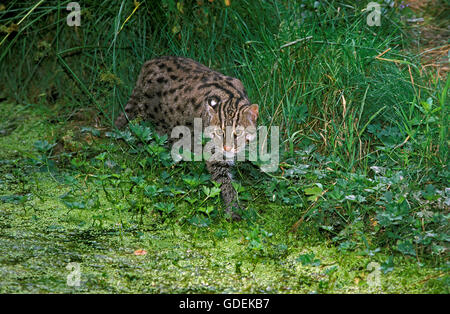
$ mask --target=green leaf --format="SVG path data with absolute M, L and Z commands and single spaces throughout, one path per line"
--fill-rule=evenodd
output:
M 175 205 L 172 203 L 159 202 L 159 203 L 154 204 L 155 208 L 167 214 L 168 214 L 172 213 L 175 209 Z
M 345 241 L 341 243 L 340 244 L 338 248 L 339 251 L 343 251 L 343 252 L 355 250 L 353 249 L 356 247 L 356 243 L 355 242 L 350 240 L 351 241 Z
M 405 255 L 408 255 L 415 256 L 416 254 L 412 241 L 408 240 L 404 241 L 399 241 L 398 240 L 396 249 L 400 252 Z
M 202 188 L 204 193 L 208 196 L 210 195 L 210 188 L 206 186 L 203 186 Z
M 144 194 L 149 197 L 153 197 L 157 196 L 161 191 L 162 193 L 162 189 L 159 189 L 157 186 L 153 185 L 148 185 L 144 187 Z
M 152 136 L 152 132 L 150 128 L 142 125 L 136 124 L 130 124 L 129 127 L 132 132 L 137 138 L 144 143 L 146 143 L 151 140 Z
M 394 270 L 394 267 L 393 256 L 389 256 L 387 260 L 386 261 L 382 263 L 380 268 L 383 272 L 385 274 Z
M 212 206 L 208 206 L 206 207 L 202 207 L 198 208 L 198 211 L 202 212 L 208 215 L 214 210 L 214 207 Z
M 299 256 L 296 260 L 298 262 L 302 262 L 300 263 L 304 266 L 320 266 L 321 264 L 321 263 L 320 259 L 315 259 L 315 254 L 313 253 L 309 254 L 304 254 Z
M 233 180 L 232 184 L 237 193 L 240 193 L 245 191 L 245 189 L 242 185 L 237 182 L 234 182 Z
M 6 203 L 20 204 L 25 202 L 28 198 L 28 195 L 7 195 L 3 196 L 0 196 L 0 200 Z
M 431 112 L 430 111 L 433 105 L 433 101 L 431 97 L 430 97 L 426 100 L 428 101 L 421 101 L 422 108 L 424 109 L 425 113 Z
M 432 184 L 428 184 L 425 188 L 425 191 L 422 191 L 422 195 L 426 200 L 433 201 L 439 198 L 439 194 L 436 193 L 436 189 Z
M 81 133 L 90 133 L 95 136 L 98 137 L 100 136 L 100 131 L 97 129 L 90 127 L 82 127 L 81 129 Z
M 214 188 L 211 188 L 210 195 L 210 197 L 215 197 L 219 195 L 221 191 L 221 189 L 216 187 L 212 187 Z
M 311 201 L 317 201 L 317 199 L 321 196 L 323 191 L 322 188 L 316 185 L 312 187 L 304 189 L 304 193 L 310 197 L 306 198 Z
M 209 218 L 205 217 L 202 217 L 197 215 L 188 219 L 188 222 L 195 226 L 203 228 L 203 227 L 207 227 L 209 226 L 211 222 Z
M 52 144 L 48 143 L 45 139 L 44 141 L 39 140 L 34 143 L 34 148 L 38 151 L 42 153 L 45 153 L 52 149 L 56 144 L 57 143 Z
M 95 159 L 102 161 L 104 161 L 106 157 L 106 154 L 108 153 L 104 152 L 100 154 L 95 157 Z

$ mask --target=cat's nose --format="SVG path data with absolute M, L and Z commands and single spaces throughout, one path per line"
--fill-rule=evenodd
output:
M 232 147 L 224 145 L 226 146 L 222 147 L 224 148 L 224 150 L 228 152 L 232 150 Z

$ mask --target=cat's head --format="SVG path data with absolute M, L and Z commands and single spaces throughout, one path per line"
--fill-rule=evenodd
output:
M 210 120 L 208 131 L 206 135 L 213 141 L 215 148 L 227 158 L 232 158 L 238 153 L 243 150 L 248 143 L 254 141 L 256 138 L 257 122 L 259 111 L 259 106 L 256 104 L 247 104 L 232 108 L 227 108 L 227 104 L 222 104 L 220 107 L 215 100 L 210 100 L 205 108 Z

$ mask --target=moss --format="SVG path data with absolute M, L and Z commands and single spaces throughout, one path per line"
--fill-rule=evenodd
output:
M 200 228 L 186 222 L 190 208 L 168 217 L 149 210 L 141 216 L 131 211 L 121 210 L 112 205 L 102 193 L 98 194 L 100 204 L 97 208 L 69 209 L 61 202 L 61 196 L 74 187 L 64 182 L 64 173 L 71 168 L 45 169 L 32 163 L 24 157 L 33 153 L 34 141 L 44 139 L 54 142 L 55 127 L 45 121 L 45 114 L 38 115 L 24 109 L 21 124 L 7 136 L 0 137 L 1 152 L 0 177 L 0 246 L 0 293 L 255 293 L 411 293 L 448 292 L 448 277 L 433 265 L 421 264 L 414 258 L 396 257 L 392 272 L 379 274 L 380 286 L 369 286 L 374 274 L 368 267 L 371 262 L 382 263 L 389 257 L 386 250 L 369 257 L 357 251 L 341 253 L 329 240 L 317 237 L 294 235 L 283 228 L 275 213 L 286 211 L 283 207 L 256 202 L 252 205 L 261 214 L 259 223 L 229 223 L 217 216 L 208 227 Z M 80 286 L 69 286 L 66 281 L 71 271 L 66 268 L 69 263 L 78 263 L 81 273 Z M 298 259 L 301 254 L 312 254 L 321 262 L 317 265 L 303 265 Z M 260 238 L 263 247 L 251 247 L 249 237 L 253 229 Z M 87 193 L 95 188 L 93 181 L 83 181 L 83 190 Z M 17 106 L 8 105 L 1 107 L 4 113 L 16 112 Z M 146 250 L 147 255 L 137 256 L 133 253 L 140 248 Z M 21 177 L 22 170 L 28 174 Z
M 145 221 L 141 226 L 134 225 L 131 216 L 121 216 L 129 221 L 126 228 L 114 219 L 105 224 L 108 228 L 93 227 L 88 213 L 77 210 L 68 212 L 57 199 L 34 203 L 34 209 L 24 212 L 18 205 L 6 203 L 0 204 L 1 222 L 0 246 L 3 252 L 0 262 L 2 281 L 0 287 L 0 292 L 91 292 L 134 293 L 138 292 L 161 293 L 304 293 L 316 292 L 337 293 L 364 293 L 369 292 L 392 293 L 410 293 L 441 292 L 446 288 L 443 284 L 426 284 L 428 278 L 439 276 L 439 272 L 427 266 L 420 267 L 415 260 L 400 258 L 395 262 L 395 270 L 387 275 L 381 274 L 381 286 L 372 292 L 366 281 L 370 272 L 366 267 L 373 259 L 354 253 L 343 254 L 326 243 L 311 246 L 307 242 L 288 245 L 289 254 L 282 257 L 253 257 L 249 255 L 246 243 L 242 241 L 239 225 L 232 226 L 226 238 L 212 240 L 219 226 L 215 226 L 193 238 L 197 226 L 183 227 L 175 224 L 169 227 L 146 230 L 149 222 Z M 65 268 L 69 262 L 78 262 L 81 267 L 81 287 L 68 287 L 66 282 L 69 271 Z M 312 252 L 321 262 L 321 266 L 303 266 L 297 259 L 299 255 Z M 54 185 L 50 178 L 43 176 L 42 189 L 53 189 Z M 144 248 L 148 253 L 143 256 L 134 256 L 133 251 Z M 329 275 L 331 268 L 337 269 Z

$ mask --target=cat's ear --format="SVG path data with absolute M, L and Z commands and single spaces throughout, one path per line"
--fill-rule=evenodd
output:
M 218 100 L 214 98 L 209 98 L 207 101 L 206 105 L 205 103 L 206 111 L 211 119 L 212 118 L 216 115 L 216 111 L 215 111 L 214 107 L 216 107 L 218 103 Z
M 255 123 L 258 117 L 259 112 L 259 108 L 258 104 L 251 104 L 246 111 L 249 119 L 254 123 Z

